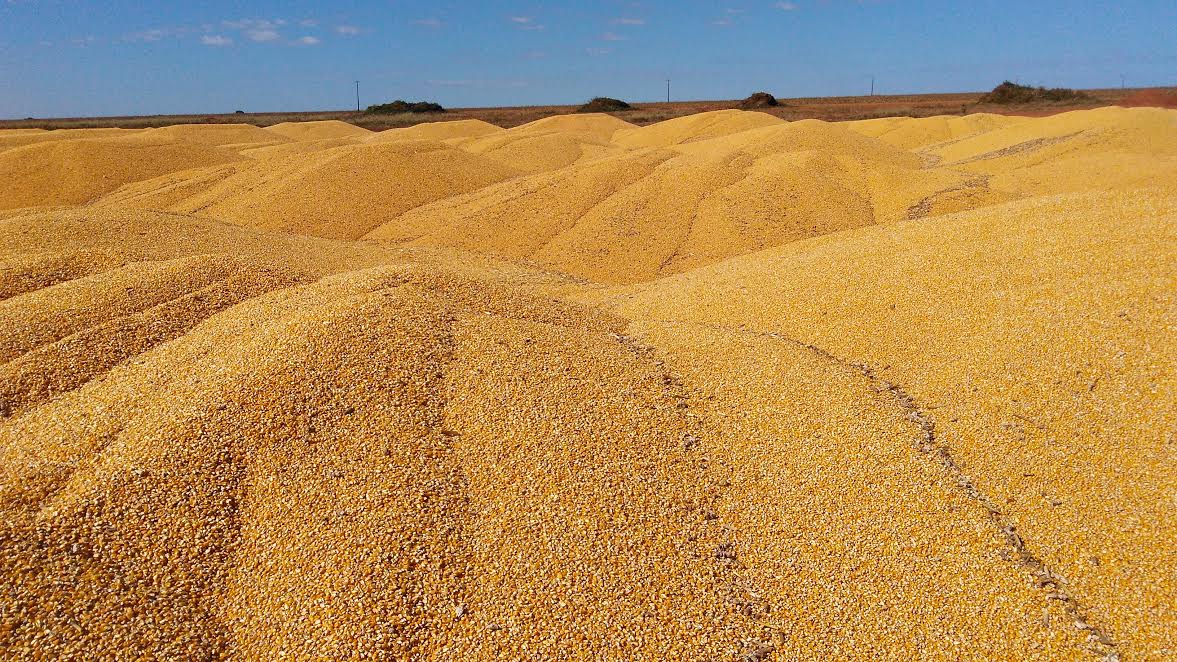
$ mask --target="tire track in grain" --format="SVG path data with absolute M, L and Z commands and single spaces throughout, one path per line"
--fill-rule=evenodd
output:
M 651 319 L 646 321 L 668 324 L 685 324 L 699 326 L 716 332 L 766 338 L 804 349 L 832 364 L 863 377 L 875 392 L 889 394 L 904 413 L 905 418 L 920 429 L 915 447 L 919 454 L 938 464 L 967 497 L 985 509 L 987 518 L 1009 551 L 1009 560 L 1014 560 L 1032 576 L 1035 586 L 1045 593 L 1045 599 L 1059 602 L 1077 630 L 1086 633 L 1083 649 L 1105 662 L 1118 662 L 1120 658 L 1116 641 L 1107 630 L 1090 622 L 1087 609 L 1078 598 L 1065 590 L 1066 580 L 1033 552 L 1008 515 L 966 475 L 951 450 L 938 438 L 934 419 L 920 403 L 901 385 L 881 377 L 870 364 L 844 359 L 824 348 L 778 332 L 678 320 Z

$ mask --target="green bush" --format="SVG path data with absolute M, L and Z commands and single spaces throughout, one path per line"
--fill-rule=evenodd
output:
M 1088 95 L 1082 92 L 1067 88 L 1056 88 L 1034 87 L 1018 84 L 1007 80 L 979 99 L 979 103 L 986 103 L 1007 105 L 1040 102 L 1068 102 L 1085 101 L 1091 99 Z
M 366 112 L 374 114 L 426 113 L 437 113 L 446 112 L 442 106 L 433 102 L 409 102 L 402 100 L 396 100 L 389 103 L 368 106 Z
M 577 112 L 585 113 L 606 112 L 612 112 L 628 110 L 632 110 L 632 106 L 624 101 L 617 99 L 606 97 L 595 97 L 585 104 L 578 108 Z

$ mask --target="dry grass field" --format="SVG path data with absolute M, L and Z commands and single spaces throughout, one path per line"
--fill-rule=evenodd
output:
M 770 113 L 730 110 L 731 104 L 650 104 L 617 116 L 528 109 L 453 111 L 439 124 L 356 126 L 348 115 L 274 116 L 65 121 L 0 129 L 0 652 L 5 659 L 225 659 L 1172 660 L 1177 654 L 1177 109 L 1106 107 L 1107 90 L 1096 108 L 1022 108 L 1019 115 L 978 112 L 964 96 L 796 100 Z
M 844 97 L 780 98 L 781 106 L 760 110 L 786 120 L 817 119 L 828 121 L 846 121 L 895 116 L 922 117 L 979 113 L 1041 115 L 1109 105 L 1173 106 L 1174 87 L 1144 90 L 1101 89 L 1084 91 L 1091 99 L 1080 103 L 1044 103 L 1009 106 L 979 103 L 982 92 Z M 576 112 L 577 105 L 555 106 L 452 108 L 443 114 L 411 113 L 384 115 L 350 111 L 276 112 L 254 112 L 222 114 L 113 117 L 0 119 L 0 129 L 153 128 L 182 124 L 247 123 L 263 127 L 281 123 L 338 120 L 377 131 L 440 121 L 481 120 L 503 128 L 510 128 L 547 117 Z M 739 108 L 740 100 L 695 101 L 635 103 L 633 110 L 613 114 L 631 124 L 644 125 L 693 114 Z

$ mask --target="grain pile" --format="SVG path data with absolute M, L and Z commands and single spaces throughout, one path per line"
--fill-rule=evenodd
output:
M 205 166 L 232 162 L 242 158 L 233 152 L 210 146 L 144 138 L 145 133 L 126 137 L 46 141 L 0 152 L 0 181 L 5 182 L 0 192 L 0 210 L 43 205 L 73 205 L 87 203 L 128 183 L 154 178 L 163 174 Z
M 0 649 L 6 659 L 1171 659 L 1177 649 L 1174 432 L 1177 416 L 1177 111 L 1109 108 L 1034 119 L 985 116 L 790 123 L 759 113 L 726 110 L 639 128 L 605 115 L 558 116 L 508 130 L 472 122 L 441 122 L 372 135 L 343 123 L 171 127 L 137 132 L 0 132 L 0 483 Z
M 304 141 L 349 138 L 360 140 L 375 135 L 372 131 L 337 120 L 325 120 L 321 121 L 299 122 L 286 122 L 265 127 L 265 130 L 293 140 Z
M 386 142 L 406 140 L 425 140 L 450 141 L 471 139 L 502 132 L 502 128 L 481 120 L 472 119 L 452 121 L 422 123 L 411 127 L 383 131 L 366 138 L 366 142 Z

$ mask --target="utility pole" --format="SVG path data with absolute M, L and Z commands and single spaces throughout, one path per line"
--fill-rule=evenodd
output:
M 360 81 L 356 80 L 355 82 L 356 100 L 356 111 L 360 112 L 361 108 L 360 103 Z
M 667 103 L 671 103 L 671 96 L 670 87 L 671 81 L 670 79 L 666 79 L 667 89 Z
M 1121 74 L 1121 88 L 1122 90 L 1126 89 L 1126 79 L 1125 75 Z
M 875 93 L 875 76 L 872 75 L 871 79 L 870 92 L 870 96 L 873 97 Z

